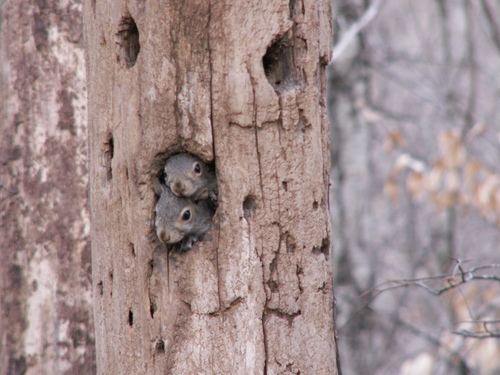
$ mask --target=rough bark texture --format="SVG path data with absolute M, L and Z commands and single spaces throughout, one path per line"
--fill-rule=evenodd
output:
M 88 212 L 87 207 L 86 105 L 84 52 L 82 46 L 81 2 L 15 0 L 0 2 L 0 231 L 0 277 L 1 299 L 0 334 L 0 374 L 91 374 L 95 372 Z
M 204 1 L 168 2 L 156 0 L 107 2 L 88 0 L 84 17 L 88 53 L 90 172 L 93 277 L 94 283 L 98 372 L 102 374 L 203 374 L 276 374 L 280 373 L 337 374 L 335 350 L 328 200 L 329 151 L 325 101 L 325 68 L 331 53 L 331 14 L 329 1 Z M 170 252 L 156 240 L 151 222 L 156 198 L 151 184 L 165 158 L 180 150 L 196 154 L 208 162 L 215 161 L 219 188 L 219 205 L 211 232 L 188 253 Z

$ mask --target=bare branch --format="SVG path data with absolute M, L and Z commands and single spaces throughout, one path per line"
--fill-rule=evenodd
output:
M 451 333 L 458 335 L 469 338 L 485 339 L 486 338 L 500 338 L 500 333 L 496 334 L 492 334 L 481 332 L 471 332 L 469 331 L 466 330 L 462 331 L 454 331 Z
M 494 17 L 495 12 L 493 8 L 494 6 L 487 0 L 481 0 L 481 5 L 489 27 L 491 33 L 491 37 L 494 45 L 500 53 L 500 29 Z
M 458 264 L 454 268 L 452 273 L 420 278 L 410 279 L 390 280 L 386 281 L 362 294 L 365 295 L 370 292 L 376 291 L 377 292 L 374 297 L 383 292 L 393 289 L 410 286 L 417 286 L 422 288 L 435 295 L 439 295 L 449 290 L 457 287 L 471 280 L 487 280 L 500 282 L 500 277 L 492 275 L 475 275 L 476 272 L 488 269 L 500 268 L 500 264 L 493 264 L 480 266 L 469 269 L 471 270 L 464 271 L 461 266 L 464 260 L 454 259 Z M 439 289 L 434 289 L 427 285 L 426 282 L 434 280 L 445 280 L 448 282 L 449 286 Z M 382 288 L 381 287 L 388 284 L 397 284 Z M 454 278 L 459 276 L 460 280 L 457 282 Z
M 332 63 L 336 61 L 341 57 L 357 35 L 366 27 L 370 24 L 373 19 L 377 16 L 381 9 L 383 4 L 384 0 L 374 0 L 372 3 L 360 19 L 351 25 L 347 31 L 342 37 L 338 43 L 333 47 L 333 51 L 331 61 Z
M 395 323 L 404 328 L 415 335 L 424 339 L 442 350 L 446 351 L 449 355 L 457 360 L 462 363 L 466 366 L 464 359 L 459 351 L 453 348 L 444 340 L 442 340 L 410 323 L 405 321 L 395 314 L 391 314 L 390 317 Z
M 500 325 L 500 320 L 479 320 L 477 321 L 468 321 L 460 322 L 459 324 L 471 323 L 474 324 L 482 324 L 483 330 L 473 331 L 468 330 L 464 329 L 463 330 L 455 331 L 453 333 L 464 337 L 471 338 L 477 338 L 481 339 L 488 338 L 500 338 L 500 329 L 491 329 L 490 326 L 495 324 L 496 325 Z
M 404 287 L 417 286 L 436 296 L 438 296 L 452 289 L 460 287 L 461 285 L 473 280 L 484 280 L 500 282 L 500 276 L 492 275 L 478 275 L 477 273 L 484 270 L 500 268 L 500 264 L 492 264 L 475 267 L 465 271 L 461 265 L 468 260 L 457 259 L 453 258 L 457 263 L 452 272 L 448 274 L 422 278 L 395 280 L 389 280 L 371 289 L 363 294 L 373 293 L 372 296 L 365 306 L 367 306 L 379 295 L 390 290 Z M 464 337 L 481 339 L 486 338 L 500 338 L 500 329 L 492 329 L 491 326 L 500 324 L 500 320 L 474 320 L 467 322 L 467 321 L 456 323 L 459 324 L 471 323 L 478 324 L 482 324 L 482 330 L 472 331 L 465 329 L 451 332 Z M 434 289 L 426 283 L 437 280 L 447 281 L 448 286 L 438 289 Z M 382 288 L 380 287 L 388 284 L 396 284 Z M 469 310 L 471 317 L 473 315 Z

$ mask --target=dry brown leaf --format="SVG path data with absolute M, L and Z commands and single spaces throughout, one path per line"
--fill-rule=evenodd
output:
M 499 178 L 497 175 L 490 173 L 483 182 L 477 185 L 477 189 L 476 194 L 478 205 L 481 209 L 486 211 L 486 212 L 494 210 L 496 206 L 496 200 L 497 192 L 500 187 L 500 183 Z
M 385 141 L 383 146 L 384 152 L 388 153 L 392 151 L 396 148 L 401 147 L 404 143 L 404 137 L 402 133 L 399 129 L 394 129 L 389 132 L 388 136 Z
M 458 191 L 460 187 L 460 179 L 458 174 L 456 170 L 449 170 L 445 172 L 445 187 L 448 192 L 452 192 L 453 193 Z
M 395 203 L 398 199 L 399 194 L 398 193 L 398 189 L 397 184 L 393 178 L 389 178 L 386 182 L 384 186 L 384 195 L 385 195 Z
M 464 182 L 467 184 L 471 184 L 474 179 L 474 178 L 478 173 L 480 171 L 483 169 L 483 165 L 480 162 L 476 161 L 468 161 L 465 166 L 464 171 Z
M 443 173 L 443 169 L 438 167 L 433 167 L 430 172 L 426 175 L 425 180 L 425 186 L 429 191 L 433 191 L 436 192 L 440 189 Z
M 416 172 L 412 172 L 408 174 L 406 184 L 408 190 L 414 197 L 421 198 L 425 192 L 424 179 L 424 177 L 422 173 Z
M 465 163 L 466 157 L 466 153 L 463 142 L 459 135 L 457 131 L 446 131 L 441 133 L 439 137 L 439 147 L 442 158 L 444 163 L 447 168 L 457 168 Z
M 479 136 L 485 133 L 487 129 L 485 125 L 481 123 L 477 123 L 467 132 L 466 139 L 468 141 L 470 141 Z

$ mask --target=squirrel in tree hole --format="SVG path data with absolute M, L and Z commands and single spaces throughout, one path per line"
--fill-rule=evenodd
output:
M 210 228 L 213 211 L 207 199 L 195 201 L 184 197 L 176 196 L 169 187 L 163 184 L 158 180 L 154 181 L 154 189 L 159 198 L 155 210 L 155 223 L 156 233 L 161 242 L 168 244 L 180 243 L 182 251 L 190 250 L 195 241 L 200 240 L 203 236 Z
M 176 196 L 188 198 L 194 201 L 203 200 L 209 198 L 216 204 L 217 198 L 217 185 L 214 171 L 200 159 L 192 154 L 182 153 L 171 156 L 166 162 L 164 169 L 164 175 L 165 183 Z

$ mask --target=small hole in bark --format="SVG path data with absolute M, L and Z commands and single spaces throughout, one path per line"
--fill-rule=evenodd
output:
M 276 255 L 271 262 L 269 268 L 270 266 L 270 272 L 272 273 L 277 270 L 278 260 L 278 259 L 277 255 Z
M 129 310 L 128 319 L 128 324 L 131 326 L 133 326 L 133 314 L 132 310 Z
M 244 200 L 243 205 L 243 214 L 245 219 L 249 219 L 252 218 L 256 208 L 256 200 L 255 196 L 252 195 L 248 195 Z
M 296 0 L 290 0 L 289 2 L 289 6 L 290 16 L 292 19 L 295 14 L 295 12 Z
M 318 254 L 320 253 L 324 254 L 326 258 L 328 258 L 330 251 L 330 241 L 326 237 L 322 239 L 322 241 L 321 246 L 314 246 L 312 250 L 312 251 L 314 254 Z
M 114 156 L 114 140 L 111 134 L 110 137 L 108 141 L 108 150 L 111 160 Z
M 286 36 L 283 36 L 278 39 L 268 48 L 266 53 L 264 56 L 262 61 L 265 74 L 269 82 L 278 94 L 279 94 L 295 83 L 295 77 L 293 59 L 293 50 Z
M 150 304 L 150 312 L 151 318 L 155 319 L 154 318 L 154 315 L 157 309 L 156 303 L 152 302 Z
M 296 243 L 295 238 L 291 235 L 287 233 L 286 236 L 286 241 L 285 239 L 287 253 L 292 253 L 295 251 L 296 247 Z
M 106 170 L 106 176 L 108 181 L 112 179 L 113 175 L 112 166 L 112 160 L 114 156 L 114 140 L 112 134 L 109 134 L 108 139 L 105 144 L 104 153 L 105 162 Z
M 296 274 L 297 276 L 305 274 L 304 273 L 302 267 L 298 265 L 296 265 Z
M 288 185 L 287 181 L 283 181 L 282 184 L 283 189 L 286 191 L 288 190 L 287 184 Z
M 29 358 L 29 363 L 25 355 L 17 356 L 12 355 L 9 359 L 8 366 L 8 374 L 26 374 L 29 367 L 33 366 L 33 360 L 31 356 L 27 358 Z
M 157 351 L 160 352 L 164 352 L 165 350 L 165 341 L 162 339 L 157 340 L 157 341 L 155 346 Z
M 132 68 L 136 63 L 138 55 L 140 52 L 139 31 L 136 23 L 130 14 L 127 14 L 121 18 L 118 26 L 118 30 L 115 35 L 116 39 L 117 53 L 117 61 L 125 63 L 127 68 Z
M 150 277 L 151 277 L 153 273 L 154 267 L 154 259 L 152 258 L 148 260 L 148 266 L 146 270 L 149 278 Z
M 99 281 L 97 285 L 97 289 L 98 289 L 100 295 L 103 295 L 103 282 L 101 281 Z
M 297 2 L 296 0 L 290 0 L 289 2 L 290 18 L 293 18 L 298 13 L 305 14 L 304 10 L 303 3 L 302 1 Z
M 312 207 L 313 205 L 313 208 L 314 210 L 318 209 L 319 204 L 318 203 L 317 201 L 314 201 Z
M 279 289 L 278 284 L 277 282 L 273 280 L 269 280 L 267 283 L 269 288 L 272 293 L 277 292 Z
M 303 140 L 303 135 L 307 130 L 311 128 L 310 124 L 308 122 L 303 110 L 299 108 L 299 120 L 297 126 L 297 132 L 300 139 Z
M 113 272 L 114 271 L 110 271 L 109 274 L 110 281 L 111 280 L 113 280 L 113 275 L 114 277 Z
M 132 243 L 130 243 L 129 246 L 130 252 L 133 257 L 136 257 L 136 253 L 134 244 Z
M 24 280 L 24 277 L 22 268 L 18 265 L 12 265 L 9 269 L 7 275 L 7 276 L 9 283 L 9 287 L 11 288 L 15 288 L 17 289 L 22 287 L 22 284 Z

